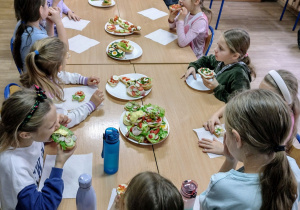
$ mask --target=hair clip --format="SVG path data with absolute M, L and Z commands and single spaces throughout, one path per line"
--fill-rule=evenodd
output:
M 34 51 L 36 55 L 39 55 L 39 51 L 37 50 Z

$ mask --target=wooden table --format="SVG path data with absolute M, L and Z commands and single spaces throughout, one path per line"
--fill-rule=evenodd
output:
M 128 64 L 129 61 L 120 61 L 112 59 L 106 55 L 106 48 L 108 44 L 114 40 L 126 38 L 127 39 L 136 42 L 143 50 L 143 55 L 139 58 L 130 61 L 132 63 L 188 63 L 197 59 L 190 47 L 180 48 L 177 44 L 177 39 L 165 46 L 151 40 L 145 37 L 146 35 L 159 29 L 163 29 L 169 31 L 168 16 L 165 16 L 156 20 L 152 20 L 137 13 L 138 12 L 153 7 L 168 13 L 167 8 L 162 0 L 148 1 L 136 1 L 129 4 L 125 1 L 117 1 L 115 6 L 107 8 L 94 7 L 90 5 L 87 0 L 81 1 L 76 1 L 66 0 L 65 3 L 83 19 L 91 21 L 83 31 L 67 29 L 67 33 L 69 38 L 73 37 L 80 34 L 89 38 L 94 39 L 101 43 L 80 54 L 70 51 L 71 55 L 69 64 L 102 64 Z M 103 29 L 107 21 L 116 15 L 118 15 L 122 18 L 142 27 L 141 32 L 124 37 L 125 36 L 117 36 L 109 34 Z M 176 33 L 173 29 L 172 33 Z
M 119 120 L 124 108 L 126 101 L 111 97 L 105 90 L 106 80 L 110 75 L 114 74 L 118 75 L 130 73 L 134 73 L 133 65 L 79 65 L 77 66 L 73 65 L 66 68 L 70 72 L 76 72 L 85 76 L 94 75 L 101 78 L 101 82 L 99 85 L 99 89 L 104 91 L 105 99 L 104 104 L 101 109 L 95 111 L 83 122 L 71 129 L 78 136 L 77 147 L 75 154 L 84 154 L 93 153 L 93 172 L 92 176 L 93 180 L 92 184 L 96 192 L 98 210 L 107 209 L 112 189 L 117 187 L 118 184 L 125 183 L 131 180 L 131 178 L 140 172 L 145 171 L 151 171 L 158 172 L 157 169 L 152 146 L 141 146 L 127 140 L 120 134 L 120 146 L 119 169 L 117 173 L 113 175 L 108 175 L 104 173 L 103 164 L 103 159 L 101 158 L 102 144 L 102 135 L 107 127 L 112 127 L 119 128 Z M 58 209 L 76 209 L 76 204 L 75 199 L 63 199 Z M 47 145 L 45 153 L 50 154 L 55 154 L 56 147 L 52 145 Z

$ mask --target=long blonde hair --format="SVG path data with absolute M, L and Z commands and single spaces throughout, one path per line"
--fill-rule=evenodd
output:
M 225 120 L 226 124 L 229 128 L 229 133 L 233 128 L 238 132 L 244 145 L 247 147 L 250 152 L 270 155 L 274 155 L 274 158 L 267 164 L 261 167 L 260 176 L 260 183 L 262 198 L 262 203 L 261 210 L 270 209 L 291 209 L 297 197 L 297 183 L 284 151 L 279 151 L 275 149 L 282 145 L 289 134 L 291 123 L 289 109 L 280 96 L 272 91 L 260 89 L 250 90 L 241 93 L 230 100 L 225 109 Z
M 289 141 L 287 143 L 287 152 L 288 152 L 292 145 L 294 139 L 297 133 L 297 129 L 298 121 L 300 113 L 300 104 L 298 96 L 298 81 L 294 74 L 286 70 L 276 70 L 277 72 L 281 77 L 285 83 L 292 98 L 292 102 L 289 106 L 294 116 L 294 124 L 291 137 Z M 271 75 L 267 74 L 263 79 L 264 81 L 275 89 L 277 94 L 279 94 L 284 100 L 284 98 L 281 91 Z
M 38 128 L 42 125 L 44 118 L 43 118 L 50 110 L 52 102 L 51 99 L 44 99 L 44 101 L 40 103 L 37 109 L 32 116 L 28 122 L 21 127 L 20 126 L 29 112 L 30 112 L 35 103 L 37 95 L 35 91 L 30 89 L 23 89 L 12 94 L 8 99 L 3 102 L 1 111 L 0 132 L 0 152 L 4 151 L 9 147 L 15 148 L 19 146 L 18 132 L 22 131 L 27 132 L 36 132 Z
M 35 42 L 25 60 L 26 62 L 27 72 L 22 75 L 20 81 L 24 87 L 30 88 L 35 84 L 46 90 L 49 95 L 55 99 L 58 99 L 59 101 L 63 101 L 63 89 L 61 85 L 62 83 L 57 75 L 60 67 L 64 64 L 67 51 L 67 47 L 59 38 L 55 37 L 47 37 L 49 38 L 42 39 Z

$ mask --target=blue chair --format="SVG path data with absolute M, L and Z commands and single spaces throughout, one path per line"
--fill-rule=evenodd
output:
M 286 8 L 288 4 L 289 0 L 287 0 L 284 7 L 281 15 L 280 20 L 281 21 L 285 12 Z M 300 18 L 300 12 L 299 12 L 296 20 L 292 30 L 294 31 Z
M 10 45 L 12 56 L 13 54 L 13 43 L 14 41 L 12 36 L 10 43 Z M 22 73 L 23 75 L 23 72 L 21 68 L 20 68 L 16 65 L 17 68 L 21 76 Z M 15 62 L 15 64 L 16 64 L 16 63 Z
M 226 0 L 222 0 L 219 12 L 217 21 L 216 25 L 215 30 L 217 30 L 218 26 L 222 11 L 224 2 Z M 209 9 L 210 8 L 211 9 L 213 1 L 214 0 L 211 0 L 210 3 Z
M 9 98 L 9 96 L 15 92 L 17 90 L 22 88 L 17 84 L 15 83 L 11 83 L 7 85 L 4 90 L 4 97 L 5 99 Z
M 208 53 L 212 44 L 214 37 L 214 29 L 210 26 L 209 25 L 210 33 L 207 38 L 205 42 L 205 46 L 204 53 L 205 51 L 205 55 L 206 57 Z

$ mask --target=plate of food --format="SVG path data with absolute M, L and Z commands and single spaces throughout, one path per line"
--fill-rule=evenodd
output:
M 215 74 L 214 71 L 211 70 L 207 68 L 201 68 L 197 70 L 196 77 L 197 79 L 195 80 L 193 76 L 194 75 L 190 75 L 186 80 L 186 82 L 191 88 L 202 91 L 209 91 L 210 89 L 206 87 L 203 83 L 203 81 L 202 77 L 206 78 L 207 79 L 211 79 L 213 78 Z
M 135 59 L 141 56 L 143 52 L 142 48 L 136 43 L 135 42 L 123 39 L 119 39 L 112 42 L 107 46 L 106 51 L 107 55 L 112 58 L 114 59 L 121 60 L 130 60 Z
M 147 77 L 146 75 L 133 73 L 131 74 L 126 74 L 118 76 L 119 75 L 113 75 L 109 78 L 108 78 L 106 86 L 106 91 L 111 95 L 117 98 L 125 100 L 136 100 L 144 97 L 148 95 L 152 89 L 152 78 Z
M 124 107 L 125 111 L 121 114 L 120 121 L 120 131 L 125 138 L 134 143 L 142 145 L 151 145 L 160 143 L 164 141 L 168 137 L 170 130 L 169 124 L 165 116 L 165 110 L 161 107 L 152 104 L 148 104 L 141 107 L 138 103 L 129 101 Z M 132 106 L 134 107 L 133 111 L 130 111 Z
M 89 4 L 96 7 L 110 7 L 115 5 L 115 1 L 113 0 L 88 0 Z
M 140 26 L 136 26 L 130 22 L 125 20 L 124 20 L 118 16 L 113 17 L 115 18 L 110 18 L 108 22 L 106 23 L 104 28 L 106 32 L 110 33 L 110 34 L 122 36 L 127 35 L 134 34 L 132 33 L 138 32 L 142 29 L 141 28 Z

